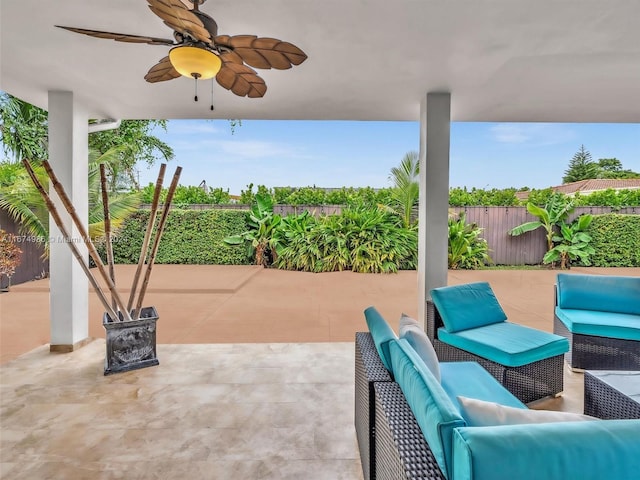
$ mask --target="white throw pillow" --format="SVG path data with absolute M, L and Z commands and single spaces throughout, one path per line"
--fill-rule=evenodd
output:
M 566 422 L 599 420 L 597 418 L 586 415 L 573 413 L 544 410 L 524 409 L 506 406 L 491 402 L 459 396 L 457 398 L 461 406 L 461 412 L 463 417 L 466 421 L 468 426 L 490 426 L 541 423 Z
M 399 331 L 403 329 L 403 327 L 410 326 L 408 325 L 420 326 L 418 322 L 416 320 L 402 312 L 401 317 L 399 323 Z
M 439 383 L 441 379 L 440 370 L 438 358 L 433 346 L 421 326 L 413 319 L 403 314 L 400 320 L 399 334 L 400 338 L 406 339 L 407 341 L 429 369 Z

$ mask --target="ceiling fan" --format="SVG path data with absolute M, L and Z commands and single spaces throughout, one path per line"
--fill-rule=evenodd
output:
M 163 20 L 165 24 L 173 30 L 173 40 L 169 39 L 109 32 L 55 25 L 56 27 L 89 36 L 131 43 L 145 43 L 151 45 L 172 46 L 170 52 L 148 71 L 144 78 L 147 82 L 154 83 L 173 79 L 182 76 L 196 79 L 196 102 L 197 100 L 197 79 L 215 78 L 219 85 L 241 97 L 259 98 L 265 95 L 267 87 L 264 81 L 252 67 L 262 69 L 288 69 L 305 61 L 307 56 L 301 49 L 291 43 L 272 38 L 249 35 L 218 35 L 218 26 L 213 18 L 198 9 L 207 0 L 187 0 L 193 4 L 192 10 L 179 0 L 147 0 L 150 10 Z

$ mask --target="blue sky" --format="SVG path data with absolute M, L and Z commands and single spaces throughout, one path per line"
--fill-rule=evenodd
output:
M 398 164 L 406 152 L 419 149 L 419 124 L 415 122 L 274 121 L 246 120 L 232 133 L 228 121 L 184 120 L 170 120 L 166 132 L 159 129 L 153 132 L 174 148 L 176 158 L 167 165 L 171 174 L 177 165 L 183 166 L 181 185 L 197 185 L 204 179 L 209 186 L 227 188 L 231 194 L 238 194 L 249 183 L 256 185 L 298 187 L 312 185 L 323 187 L 362 186 L 389 187 L 388 177 L 390 169 Z M 528 187 L 543 188 L 559 184 L 571 158 L 583 143 L 594 159 L 615 157 L 621 161 L 624 168 L 640 172 L 640 124 L 460 123 L 453 123 L 451 131 L 450 186 L 486 188 Z M 140 181 L 143 185 L 156 180 L 158 165 L 149 168 L 140 166 Z

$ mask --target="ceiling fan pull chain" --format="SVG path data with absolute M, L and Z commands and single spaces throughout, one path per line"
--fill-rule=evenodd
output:
M 213 111 L 214 111 L 214 80 L 212 77 L 211 82 L 211 103 L 210 110 Z
M 197 90 L 198 86 L 198 76 L 194 75 L 195 85 L 195 94 L 194 101 L 198 102 L 198 94 Z

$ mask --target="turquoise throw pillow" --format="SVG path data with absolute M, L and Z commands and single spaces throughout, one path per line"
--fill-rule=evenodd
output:
M 396 334 L 375 307 L 371 306 L 364 311 L 366 321 L 369 331 L 372 336 L 376 349 L 385 367 L 390 371 L 392 370 L 391 365 L 391 360 L 389 350 L 389 342 L 398 338 Z
M 451 333 L 506 321 L 507 317 L 494 294 L 488 282 L 479 282 L 460 285 L 436 288 L 431 290 L 432 300 L 441 316 L 446 330 Z

